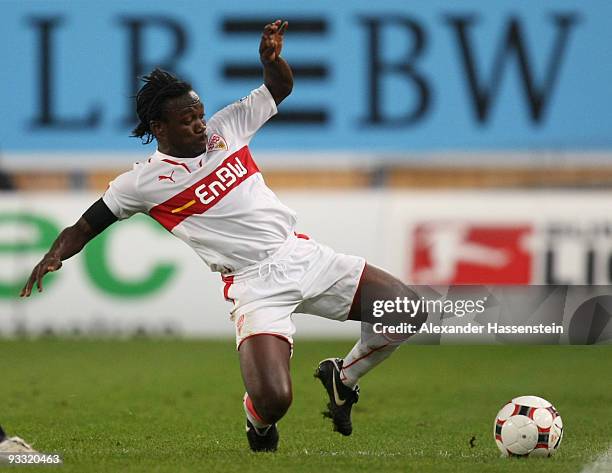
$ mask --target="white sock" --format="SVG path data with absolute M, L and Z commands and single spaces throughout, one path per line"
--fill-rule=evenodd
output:
M 243 398 L 243 406 L 247 417 L 251 424 L 256 428 L 258 432 L 263 434 L 266 430 L 271 424 L 267 424 L 257 413 L 254 408 L 253 404 L 250 398 L 246 392 Z
M 399 346 L 399 344 L 390 342 L 385 338 L 380 335 L 369 335 L 365 341 L 363 335 L 357 342 L 344 359 L 343 367 L 339 376 L 344 384 L 352 389 L 356 386 L 360 378 L 392 354 Z

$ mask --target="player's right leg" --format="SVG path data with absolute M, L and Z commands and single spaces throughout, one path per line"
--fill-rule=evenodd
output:
M 279 438 L 276 424 L 286 413 L 292 401 L 292 391 L 289 364 L 291 353 L 290 343 L 286 339 L 270 334 L 258 334 L 247 337 L 240 343 L 239 350 L 240 365 L 243 379 L 247 393 L 244 399 L 244 406 L 247 419 L 247 436 L 251 450 L 256 451 L 276 451 Z
M 233 303 L 232 314 L 236 330 L 236 345 L 238 349 L 242 376 L 247 391 L 243 402 L 247 420 L 247 436 L 251 449 L 255 451 L 275 451 L 278 443 L 278 432 L 275 424 L 284 416 L 292 401 L 292 395 L 289 365 L 295 328 L 290 316 L 301 299 L 301 294 L 294 280 L 288 278 L 285 270 L 286 264 L 276 263 L 275 258 L 288 258 L 297 238 L 294 238 L 281 248 L 274 256 L 259 265 L 245 269 L 240 274 L 224 277 L 224 296 Z

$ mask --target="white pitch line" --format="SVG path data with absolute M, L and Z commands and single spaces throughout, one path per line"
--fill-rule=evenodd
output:
M 608 449 L 608 450 L 596 458 L 594 462 L 586 466 L 582 469 L 580 473 L 608 473 L 612 472 L 612 444 Z

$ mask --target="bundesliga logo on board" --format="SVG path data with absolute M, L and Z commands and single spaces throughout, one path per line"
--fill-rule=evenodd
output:
M 412 261 L 411 279 L 418 284 L 529 284 L 532 279 L 532 255 L 529 249 L 529 239 L 534 231 L 530 225 L 509 225 L 477 224 L 465 222 L 443 221 L 417 224 L 413 233 L 414 239 Z

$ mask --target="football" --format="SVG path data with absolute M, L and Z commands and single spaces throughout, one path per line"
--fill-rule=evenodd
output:
M 494 439 L 503 456 L 537 456 L 548 457 L 553 455 L 560 446 L 563 435 L 563 423 L 561 417 L 553 405 L 545 399 L 535 396 L 528 395 L 515 398 L 503 406 L 496 416 L 494 424 Z

